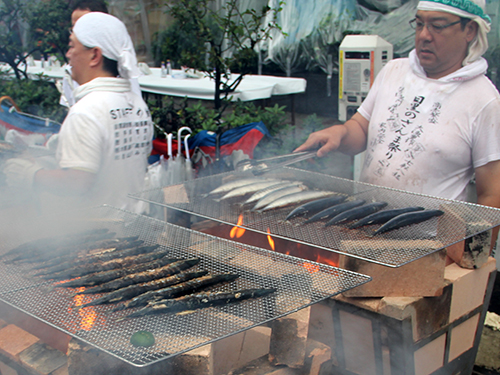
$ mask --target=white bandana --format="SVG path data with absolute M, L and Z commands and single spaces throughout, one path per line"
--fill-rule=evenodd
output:
M 97 47 L 101 49 L 103 55 L 107 58 L 118 62 L 118 71 L 121 77 L 126 79 L 137 78 L 140 74 L 137 64 L 136 56 L 133 44 L 125 26 L 118 18 L 108 14 L 97 12 L 91 12 L 80 17 L 73 27 L 73 32 L 80 43 L 87 47 L 92 48 Z
M 489 17 L 485 12 L 485 5 L 484 0 L 423 0 L 418 3 L 417 9 L 427 11 L 440 11 L 456 15 L 460 17 L 472 19 L 474 21 L 479 25 L 477 34 L 474 40 L 469 44 L 468 53 L 462 63 L 463 66 L 475 61 L 483 55 L 488 48 L 487 34 L 490 30 L 491 19 Z

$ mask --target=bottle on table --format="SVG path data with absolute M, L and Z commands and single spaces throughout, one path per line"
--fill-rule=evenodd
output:
M 172 74 L 172 70 L 170 60 L 167 60 L 166 72 L 168 76 L 171 76 Z
M 161 78 L 165 78 L 167 75 L 167 70 L 165 66 L 165 62 L 163 60 L 161 63 Z

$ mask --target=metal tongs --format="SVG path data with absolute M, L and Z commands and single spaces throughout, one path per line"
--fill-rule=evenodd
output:
M 316 156 L 317 150 L 312 151 L 308 151 L 298 152 L 272 157 L 263 159 L 256 160 L 252 160 L 248 159 L 241 161 L 237 164 L 235 169 L 239 171 L 251 171 L 255 175 L 259 175 L 270 171 L 279 168 L 312 158 Z M 284 159 L 288 159 L 289 160 L 279 161 Z

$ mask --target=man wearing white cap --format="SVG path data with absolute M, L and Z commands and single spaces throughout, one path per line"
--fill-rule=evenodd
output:
M 311 134 L 308 139 L 297 151 L 318 148 L 318 156 L 325 156 L 329 151 L 338 150 L 352 155 L 367 150 L 361 176 L 362 181 L 419 193 L 460 200 L 466 199 L 466 187 L 475 172 L 478 203 L 500 208 L 500 97 L 498 91 L 485 75 L 488 63 L 481 56 L 488 48 L 486 35 L 490 28 L 490 19 L 484 12 L 485 7 L 484 0 L 428 0 L 418 2 L 416 17 L 409 23 L 415 30 L 415 49 L 411 51 L 408 58 L 396 59 L 388 63 L 378 75 L 366 99 L 353 117 L 342 125 L 337 125 Z
M 9 185 L 34 186 L 35 190 L 78 197 L 82 205 L 108 204 L 117 207 L 134 211 L 137 205 L 135 201 L 127 197 L 128 193 L 142 191 L 153 134 L 151 117 L 148 108 L 142 98 L 131 91 L 129 80 L 139 75 L 133 44 L 124 24 L 115 17 L 105 13 L 91 12 L 81 17 L 74 26 L 69 45 L 67 56 L 72 67 L 72 78 L 80 85 L 75 91 L 76 104 L 71 108 L 62 126 L 56 156 L 60 168 L 53 170 L 40 169 L 39 165 L 24 160 L 14 159 L 6 163 L 4 170 Z

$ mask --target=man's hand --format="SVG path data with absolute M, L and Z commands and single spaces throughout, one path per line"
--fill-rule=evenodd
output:
M 500 191 L 498 187 L 500 183 L 500 161 L 494 161 L 475 169 L 475 173 L 477 198 L 477 203 L 483 205 L 500 208 Z M 498 236 L 499 228 L 497 227 L 492 230 L 492 240 L 491 249 L 493 249 Z
M 365 150 L 366 146 L 368 128 L 369 122 L 361 114 L 356 113 L 353 117 L 342 125 L 335 125 L 325 129 L 310 134 L 306 142 L 293 151 L 298 152 L 318 148 L 317 157 L 324 157 L 330 152 L 337 150 L 350 155 L 355 155 Z
M 329 153 L 339 148 L 342 139 L 347 131 L 346 125 L 335 125 L 330 127 L 310 134 L 308 138 L 305 143 L 298 147 L 294 152 L 298 152 L 302 151 L 318 149 L 317 154 L 318 157 L 324 157 Z
M 13 158 L 6 161 L 3 172 L 6 176 L 7 185 L 13 188 L 25 189 L 32 189 L 36 172 L 43 168 L 38 164 L 29 160 L 17 158 Z

